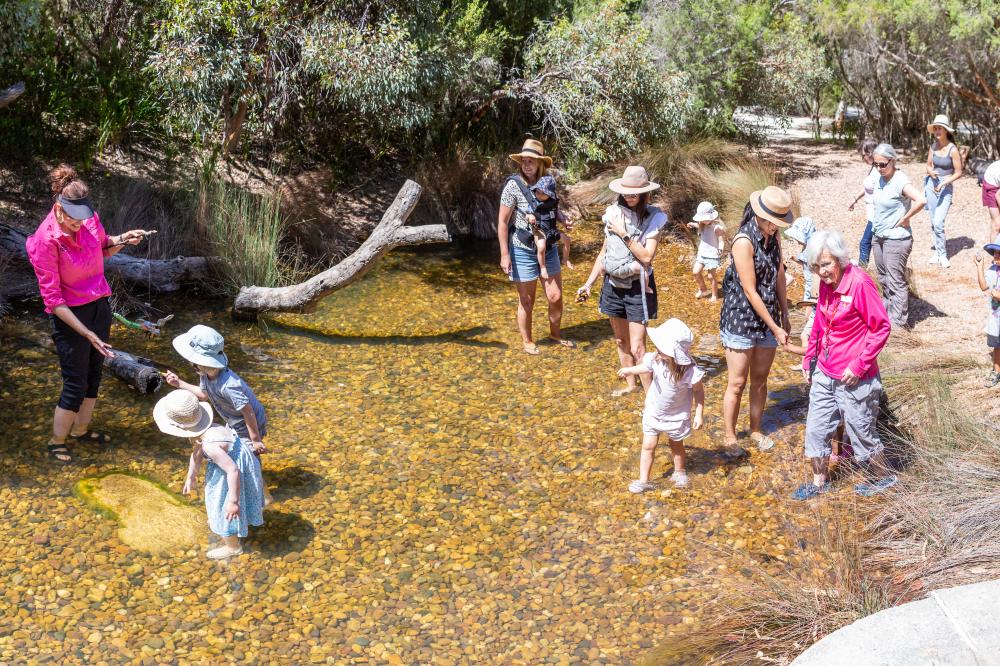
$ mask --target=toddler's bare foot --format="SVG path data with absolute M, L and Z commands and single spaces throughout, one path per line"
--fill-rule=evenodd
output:
M 568 270 L 572 270 L 575 268 L 573 264 L 568 260 L 566 262 L 565 260 L 565 265 Z

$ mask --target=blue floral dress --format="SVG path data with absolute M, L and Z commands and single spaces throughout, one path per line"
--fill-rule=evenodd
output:
M 206 456 L 205 499 L 209 525 L 212 532 L 222 537 L 232 536 L 247 537 L 248 527 L 263 525 L 264 484 L 259 460 L 253 453 L 248 441 L 242 440 L 230 427 L 214 425 L 202 437 L 202 444 L 217 443 L 226 451 L 235 464 L 240 474 L 239 515 L 233 521 L 225 518 L 225 505 L 228 492 L 228 479 L 225 471 Z

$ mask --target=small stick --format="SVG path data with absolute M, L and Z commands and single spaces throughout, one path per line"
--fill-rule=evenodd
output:
M 150 231 L 140 230 L 144 240 L 145 239 L 154 234 L 159 232 L 156 230 L 148 230 Z M 110 248 L 124 245 L 129 244 L 129 241 L 119 241 L 119 242 L 107 245 L 106 248 Z

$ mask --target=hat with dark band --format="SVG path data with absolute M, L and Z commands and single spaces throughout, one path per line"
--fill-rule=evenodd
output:
M 791 196 L 784 190 L 775 186 L 769 186 L 762 190 L 753 192 L 750 196 L 751 207 L 756 216 L 767 220 L 782 228 L 786 228 L 792 225 Z
M 63 211 L 70 217 L 76 220 L 86 220 L 92 218 L 95 214 L 89 198 L 85 197 L 77 199 L 70 199 L 60 195 L 56 199 Z
M 508 155 L 513 160 L 519 164 L 522 158 L 526 157 L 536 159 L 544 163 L 548 167 L 552 165 L 552 158 L 545 155 L 543 145 L 540 141 L 533 139 L 526 139 L 520 152 Z

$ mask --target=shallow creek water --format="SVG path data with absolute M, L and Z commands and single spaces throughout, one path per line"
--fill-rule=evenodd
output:
M 153 401 L 106 377 L 95 423 L 117 439 L 106 454 L 78 447 L 79 464 L 63 469 L 47 462 L 42 452 L 60 382 L 54 353 L 12 339 L 4 343 L 1 368 L 0 456 L 4 538 L 0 548 L 0 661 L 108 662 L 189 663 L 237 659 L 287 663 L 632 663 L 675 633 L 693 630 L 722 590 L 755 567 L 782 576 L 793 570 L 805 576 L 822 568 L 808 548 L 812 512 L 785 499 L 803 473 L 799 456 L 806 390 L 780 353 L 772 377 L 766 422 L 780 440 L 776 449 L 729 465 L 719 456 L 725 371 L 718 341 L 718 305 L 693 299 L 689 246 L 667 245 L 659 252 L 660 318 L 681 317 L 695 330 L 697 360 L 707 368 L 706 427 L 689 440 L 690 491 L 671 490 L 668 448 L 663 445 L 654 472 L 661 489 L 636 497 L 625 490 L 637 473 L 641 397 L 612 398 L 617 360 L 609 325 L 592 300 L 566 306 L 564 334 L 580 346 L 573 351 L 542 343 L 539 358 L 523 355 L 514 322 L 515 295 L 491 256 L 457 255 L 450 250 L 391 253 L 365 279 L 329 297 L 315 316 L 281 316 L 261 327 L 230 321 L 227 303 L 193 298 L 155 303 L 177 314 L 163 338 L 150 340 L 117 326 L 113 333 L 116 346 L 176 366 L 189 381 L 193 375 L 170 347 L 170 337 L 199 322 L 221 329 L 232 366 L 252 385 L 268 410 L 271 426 L 264 475 L 277 500 L 237 561 L 212 564 L 197 549 L 157 556 L 134 550 L 118 539 L 116 526 L 72 497 L 77 479 L 118 469 L 139 473 L 179 491 L 186 471 L 187 444 L 157 432 L 150 419 Z M 575 270 L 564 273 L 567 295 L 583 282 L 590 263 L 580 258 Z M 547 325 L 540 305 L 534 329 L 543 341 Z

